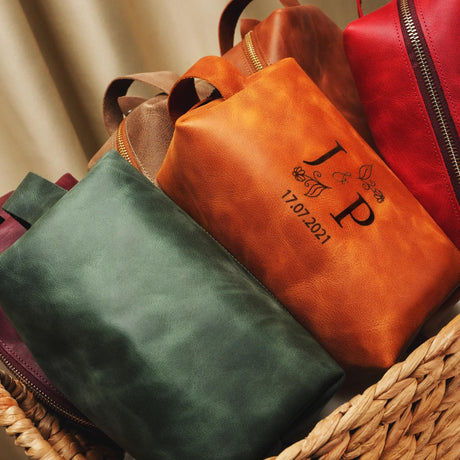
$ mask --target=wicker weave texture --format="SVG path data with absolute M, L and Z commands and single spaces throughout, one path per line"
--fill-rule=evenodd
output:
M 338 408 L 326 418 L 319 422 L 306 438 L 294 444 L 277 456 L 266 460 L 350 460 L 354 459 L 369 460 L 379 459 L 386 460 L 460 460 L 460 314 L 434 337 L 413 351 L 405 361 L 396 364 L 389 369 L 380 381 Z M 22 447 L 30 458 L 40 460 L 122 460 L 123 454 L 112 446 L 97 440 L 87 438 L 87 434 L 64 428 L 57 417 L 47 411 L 27 390 L 23 385 L 0 370 L 0 425 L 4 426 L 8 434 L 16 437 L 16 444 Z
M 438 335 L 427 341 L 410 354 L 406 360 L 392 366 L 378 383 L 368 388 L 364 393 L 353 398 L 317 424 L 306 438 L 291 446 L 278 456 L 275 460 L 305 460 L 309 459 L 334 460 L 350 460 L 358 458 L 362 460 L 381 459 L 387 460 L 416 459 L 460 460 L 460 314 L 441 331 Z
M 0 425 L 6 428 L 7 435 L 16 436 L 15 443 L 24 449 L 27 456 L 34 460 L 123 460 L 123 453 L 104 437 L 93 434 L 83 429 L 80 430 L 73 426 L 65 424 L 54 414 L 46 409 L 23 384 L 5 372 L 0 371 Z

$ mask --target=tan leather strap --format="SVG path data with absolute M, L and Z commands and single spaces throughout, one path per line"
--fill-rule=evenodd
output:
M 219 25 L 219 42 L 221 55 L 225 54 L 230 49 L 233 47 L 234 35 L 235 29 L 239 18 L 241 14 L 246 7 L 253 0 L 230 0 L 223 12 L 220 18 Z M 279 0 L 286 7 L 299 6 L 300 4 L 298 0 Z
M 170 93 L 168 101 L 168 109 L 172 122 L 175 123 L 178 118 L 185 113 L 200 101 L 196 91 L 194 79 L 197 78 L 206 81 L 219 91 L 224 100 L 243 89 L 245 84 L 245 78 L 234 66 L 224 59 L 216 56 L 206 56 L 195 63 L 176 83 Z
M 282 6 L 289 7 L 300 6 L 300 4 L 298 0 L 280 0 L 280 2 L 284 5 Z
M 135 81 L 141 82 L 150 86 L 157 88 L 163 92 L 168 94 L 179 77 L 175 72 L 166 71 L 153 72 L 133 74 L 115 79 L 109 85 L 105 93 L 103 103 L 103 116 L 105 127 L 110 135 L 117 130 L 119 125 L 123 118 L 123 113 L 120 108 L 118 99 L 126 94 L 131 84 Z

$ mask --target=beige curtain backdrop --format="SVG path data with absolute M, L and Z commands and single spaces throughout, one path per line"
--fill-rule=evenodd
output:
M 2 61 L 0 74 L 0 194 L 4 193 L 15 187 L 29 169 L 52 180 L 68 170 L 80 179 L 85 172 L 87 160 L 105 140 L 106 135 L 101 116 L 101 100 L 107 84 L 117 76 L 144 71 L 171 70 L 182 73 L 203 55 L 218 54 L 217 27 L 219 16 L 228 0 L 0 0 L 0 53 Z M 318 5 L 342 27 L 357 17 L 355 0 L 318 0 L 310 2 Z M 262 19 L 281 4 L 276 0 L 256 0 L 247 9 L 246 15 Z M 368 11 L 387 2 L 380 0 L 363 0 Z
M 106 135 L 101 116 L 101 102 L 105 88 L 113 78 L 130 73 L 163 70 L 173 70 L 181 74 L 201 56 L 218 53 L 217 27 L 220 14 L 228 0 L 0 0 L 0 54 L 2 64 L 0 68 L 0 196 L 15 188 L 29 170 L 55 181 L 64 172 L 70 172 L 80 179 L 85 174 L 87 161 L 105 140 Z M 342 28 L 357 17 L 355 0 L 317 0 L 307 2 L 319 6 Z M 245 16 L 262 19 L 281 4 L 276 0 L 256 0 L 247 9 Z M 27 458 L 0 429 L 0 460 L 17 460 Z M 389 0 L 363 0 L 367 12 L 385 4 Z

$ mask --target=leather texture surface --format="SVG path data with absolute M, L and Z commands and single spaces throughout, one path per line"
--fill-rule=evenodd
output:
M 2 252 L 10 246 L 21 236 L 26 232 L 26 228 L 20 223 L 5 211 L 1 208 L 11 195 L 13 192 L 11 191 L 5 195 L 0 198 L 0 229 L 1 233 L 0 244 L 0 251 Z
M 103 112 L 106 128 L 110 136 L 88 163 L 88 170 L 110 150 L 120 150 L 120 142 L 130 158 L 132 165 L 148 178 L 153 183 L 157 185 L 156 177 L 165 156 L 173 135 L 173 125 L 168 114 L 168 95 L 178 76 L 171 72 L 163 71 L 130 75 L 113 80 L 107 89 L 104 97 Z M 149 99 L 125 95 L 134 80 L 162 90 L 160 93 Z M 198 84 L 197 103 L 199 98 L 206 98 L 211 90 L 208 84 Z
M 110 135 L 114 133 L 127 113 L 119 104 L 120 98 L 124 98 L 133 82 L 137 82 L 142 83 L 158 90 L 164 94 L 168 94 L 172 86 L 179 76 L 173 72 L 165 71 L 159 71 L 157 72 L 151 72 L 134 74 L 114 79 L 108 86 L 104 95 L 103 106 L 103 119 L 107 131 Z M 142 98 L 138 98 L 138 105 L 146 100 Z M 136 96 L 130 96 L 131 98 Z
M 15 370 L 16 375 L 20 375 L 21 379 L 32 392 L 43 402 L 48 403 L 43 398 L 42 394 L 66 411 L 83 417 L 77 410 L 50 381 L 41 369 L 0 306 L 0 353 L 10 364 Z M 0 198 L 0 253 L 9 247 L 26 232 L 26 228 L 5 211 L 1 209 L 13 192 L 11 192 Z M 43 214 L 53 203 L 46 194 L 45 190 L 53 189 L 53 184 L 41 178 L 41 180 L 34 180 L 28 185 L 38 186 L 39 192 L 29 188 L 29 194 L 27 200 L 30 204 L 34 203 L 36 212 Z M 69 174 L 65 174 L 56 183 L 60 188 L 68 190 L 78 182 Z M 27 215 L 22 215 L 24 221 Z
M 108 151 L 112 149 L 120 149 L 117 143 L 118 129 L 121 122 L 123 143 L 133 161 L 133 165 L 154 183 L 156 183 L 156 175 L 162 163 L 173 134 L 173 128 L 167 110 L 167 95 L 178 77 L 175 73 L 163 71 L 130 75 L 113 80 L 106 90 L 103 106 L 103 115 L 106 128 L 110 136 L 104 144 L 91 159 L 88 165 L 89 169 Z M 139 97 L 125 95 L 133 81 L 137 81 L 159 89 L 162 92 L 147 100 Z
M 158 177 L 161 188 L 207 230 L 257 277 L 326 348 L 342 365 L 387 367 L 392 364 L 428 315 L 449 295 L 460 282 L 460 253 L 413 196 L 327 99 L 293 59 L 286 59 L 247 77 L 241 90 L 226 99 L 218 99 L 189 111 L 177 120 L 173 139 Z M 170 111 L 179 115 L 184 98 L 176 98 L 176 87 L 181 96 L 193 77 L 212 80 L 225 71 L 229 82 L 223 92 L 241 84 L 241 75 L 225 61 L 216 57 L 205 57 L 184 75 L 170 95 Z
M 122 125 L 123 141 L 135 163 L 136 168 L 144 174 L 152 183 L 156 183 L 156 175 L 161 165 L 170 143 L 173 133 L 173 126 L 168 115 L 167 104 L 167 95 L 161 94 L 144 102 L 132 110 L 126 117 Z M 117 132 L 114 132 L 92 158 L 89 164 L 89 169 L 106 153 L 110 150 L 117 149 Z
M 24 181 L 22 181 L 9 199 L 3 204 L 2 208 L 12 216 L 20 216 L 20 221 L 28 228 L 47 210 L 55 204 L 66 193 L 65 189 L 33 173 L 29 173 Z
M 383 7 L 351 23 L 344 32 L 345 48 L 375 141 L 382 156 L 389 165 L 460 249 L 460 203 L 453 187 L 452 179 L 460 191 L 460 177 L 450 178 L 428 113 L 417 82 L 405 43 L 398 11 L 398 2 L 394 0 Z M 453 120 L 457 137 L 460 133 L 460 33 L 459 23 L 460 11 L 460 2 L 453 0 L 414 0 L 413 4 L 421 26 L 422 34 L 429 50 Z M 460 143 L 456 140 L 457 156 L 460 151 Z
M 335 362 L 254 277 L 187 215 L 116 152 L 106 154 L 79 184 L 68 193 L 13 246 L 0 255 L 0 301 L 47 373 L 65 394 L 97 425 L 138 460 L 199 460 L 250 460 L 263 457 L 274 442 L 319 408 L 337 387 L 343 374 Z
M 256 53 L 264 66 L 270 65 L 284 58 L 293 57 L 303 69 L 337 108 L 368 143 L 374 145 L 364 112 L 343 46 L 342 30 L 326 15 L 318 7 L 311 5 L 300 5 L 298 1 L 288 2 L 282 1 L 287 7 L 277 9 L 263 21 L 253 23 L 252 40 Z M 220 25 L 221 51 L 226 53 L 222 56 L 236 66 L 245 76 L 254 72 L 254 68 L 250 61 L 244 40 L 228 51 L 228 43 L 232 43 L 234 27 L 237 18 L 242 10 L 250 1 L 232 0 L 226 8 L 221 18 Z M 248 32 L 249 23 L 245 22 L 243 31 Z

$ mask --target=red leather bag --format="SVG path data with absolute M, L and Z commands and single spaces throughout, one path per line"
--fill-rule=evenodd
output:
M 234 65 L 244 75 L 249 75 L 284 58 L 293 57 L 302 68 L 342 114 L 369 144 L 373 145 L 372 138 L 343 47 L 342 30 L 322 11 L 314 5 L 301 5 L 298 0 L 279 0 L 286 8 L 279 8 L 262 21 L 247 19 L 241 19 L 241 33 L 244 39 L 233 47 L 235 27 L 242 12 L 252 0 L 230 0 L 221 16 L 219 26 L 219 36 L 220 50 L 223 57 Z
M 284 59 L 246 78 L 224 59 L 208 57 L 201 60 L 178 81 L 170 94 L 169 107 L 175 126 L 173 139 L 157 178 L 163 190 L 207 230 L 263 283 L 343 366 L 390 366 L 429 314 L 435 310 L 460 282 L 460 253 L 408 190 L 349 124 L 293 59 Z M 194 77 L 206 80 L 218 89 L 222 98 L 200 104 L 193 85 Z
M 351 23 L 344 32 L 345 48 L 374 139 L 383 158 L 460 249 L 460 50 L 460 2 L 456 0 L 393 0 L 385 6 Z

